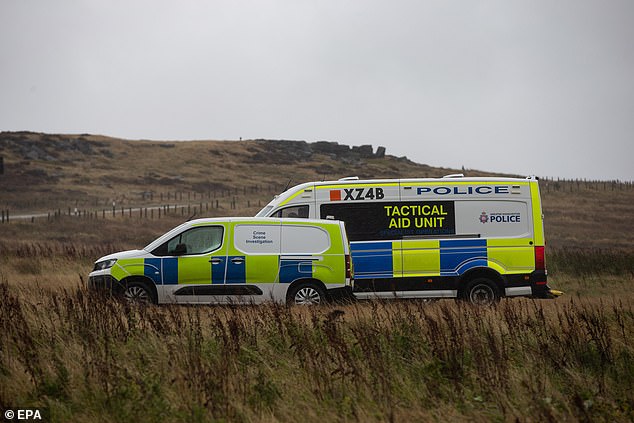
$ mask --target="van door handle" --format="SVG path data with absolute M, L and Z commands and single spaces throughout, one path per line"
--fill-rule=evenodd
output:
M 245 260 L 245 259 L 241 257 L 238 257 L 231 259 L 231 261 L 234 264 L 243 264 Z
M 222 263 L 222 259 L 218 258 L 213 258 L 208 261 L 213 265 L 216 264 L 220 264 Z

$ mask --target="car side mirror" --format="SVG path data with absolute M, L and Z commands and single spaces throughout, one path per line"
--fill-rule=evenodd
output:
M 187 248 L 186 244 L 182 243 L 179 244 L 178 243 L 173 251 L 174 256 L 175 255 L 183 255 L 187 253 Z

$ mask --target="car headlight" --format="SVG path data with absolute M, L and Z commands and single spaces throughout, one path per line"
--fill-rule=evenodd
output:
M 109 260 L 105 260 L 97 262 L 95 264 L 93 271 L 102 270 L 110 268 L 116 263 L 117 259 L 107 259 Z

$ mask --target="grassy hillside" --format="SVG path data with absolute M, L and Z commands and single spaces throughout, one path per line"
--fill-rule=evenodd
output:
M 253 140 L 249 141 L 200 141 L 178 142 L 130 141 L 87 135 L 60 135 L 0 132 L 0 153 L 4 158 L 4 174 L 0 176 L 0 208 L 14 215 L 36 211 L 48 213 L 95 212 L 111 211 L 113 203 L 117 209 L 142 206 L 172 204 L 198 206 L 198 215 L 253 215 L 291 180 L 291 184 L 356 175 L 362 178 L 435 177 L 462 171 L 454 169 L 436 168 L 389 155 L 379 156 L 369 147 L 359 148 L 325 142 Z M 634 249 L 631 220 L 634 215 L 634 188 L 630 185 L 604 182 L 560 181 L 541 180 L 541 184 L 547 240 L 550 247 L 571 247 L 589 249 Z M 494 175 L 483 171 L 465 170 L 467 176 Z M 30 238 L 29 227 L 20 228 L 22 238 Z M 32 230 L 37 239 L 43 232 L 36 225 Z M 158 235 L 164 227 L 158 224 L 152 235 Z M 182 216 L 193 210 L 178 209 Z M 140 238 L 134 245 L 148 241 Z
M 280 190 L 291 178 L 294 183 L 353 175 L 364 177 L 434 176 L 454 172 L 447 169 L 438 169 L 416 164 L 406 159 L 387 156 L 380 158 L 367 151 L 327 142 L 313 143 L 286 141 L 206 141 L 172 142 L 128 141 L 95 136 L 54 135 L 26 133 L 0 133 L 0 150 L 5 158 L 5 173 L 2 178 L 0 207 L 21 210 L 44 210 L 77 205 L 81 208 L 109 205 L 114 201 L 121 205 L 137 205 L 149 198 L 142 194 L 177 192 L 204 194 L 225 190 L 258 187 L 264 191 L 273 186 Z M 271 192 L 262 193 L 262 198 L 270 199 Z

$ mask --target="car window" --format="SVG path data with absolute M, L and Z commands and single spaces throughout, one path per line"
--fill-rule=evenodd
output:
M 177 255 L 177 245 L 184 244 L 186 249 L 178 255 L 192 255 L 209 253 L 218 249 L 222 246 L 224 228 L 221 226 L 204 226 L 190 229 L 176 236 L 165 243 L 152 252 L 155 256 Z

